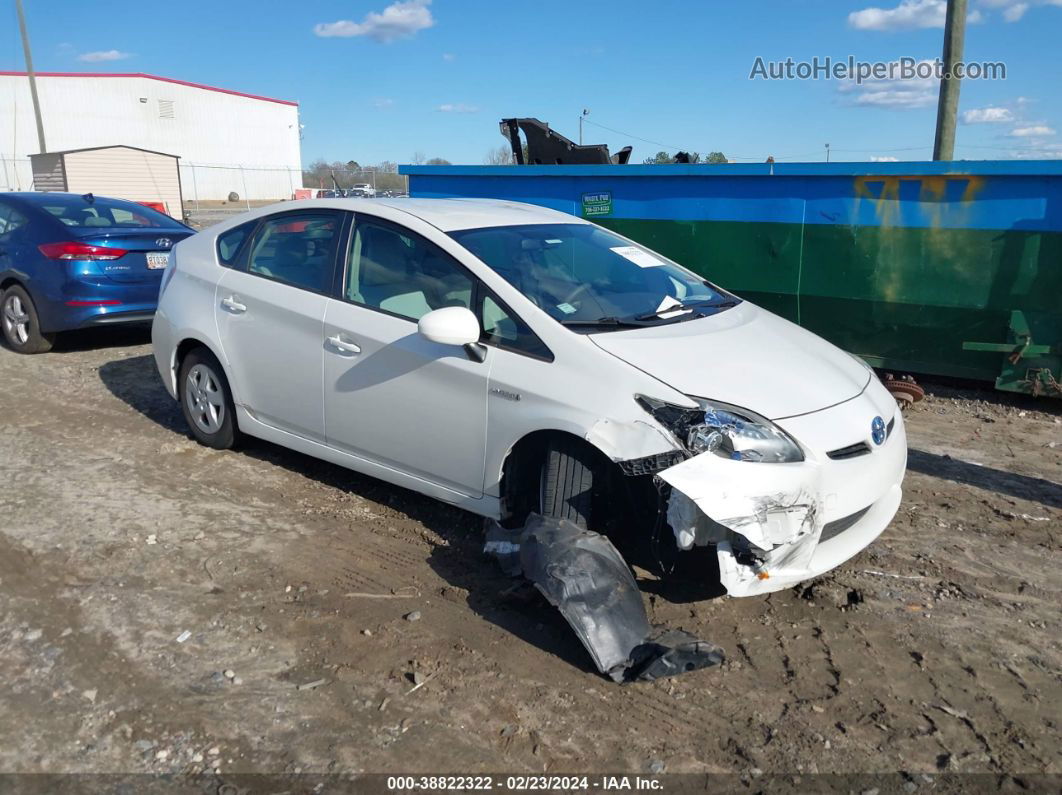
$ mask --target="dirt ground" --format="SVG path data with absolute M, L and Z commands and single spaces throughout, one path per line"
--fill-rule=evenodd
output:
M 253 439 L 235 453 L 196 446 L 156 376 L 145 330 L 110 330 L 67 339 L 51 354 L 25 358 L 0 351 L 0 772 L 306 773 L 643 772 L 738 774 L 751 782 L 762 775 L 907 771 L 910 792 L 930 773 L 984 773 L 994 785 L 1028 774 L 1062 773 L 1059 531 L 1062 507 L 1062 403 L 938 386 L 908 414 L 910 464 L 901 511 L 881 539 L 849 563 L 818 581 L 766 597 L 709 599 L 642 577 L 649 618 L 717 642 L 729 656 L 724 666 L 654 683 L 617 686 L 599 675 L 567 625 L 543 602 L 514 602 L 502 593 L 512 584 L 481 552 L 481 521 L 454 508 Z

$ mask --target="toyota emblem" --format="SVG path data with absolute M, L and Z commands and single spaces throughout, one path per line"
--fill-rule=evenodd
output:
M 872 420 L 871 428 L 872 438 L 876 445 L 880 445 L 884 443 L 887 434 L 885 424 L 883 420 L 879 415 Z

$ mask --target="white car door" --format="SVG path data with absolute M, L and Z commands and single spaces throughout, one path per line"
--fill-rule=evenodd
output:
M 216 286 L 216 314 L 220 339 L 230 368 L 234 398 L 260 423 L 314 440 L 324 442 L 323 393 L 322 389 L 323 321 L 333 281 L 344 216 L 340 211 L 307 210 L 264 217 L 235 267 L 226 271 Z
M 471 360 L 462 348 L 429 342 L 419 335 L 416 321 L 429 311 L 446 306 L 472 306 L 475 278 L 440 248 L 402 226 L 361 215 L 356 216 L 339 298 L 329 302 L 324 321 L 325 347 L 324 382 L 327 443 L 335 448 L 468 497 L 480 498 L 483 491 L 487 401 L 491 356 L 484 361 Z

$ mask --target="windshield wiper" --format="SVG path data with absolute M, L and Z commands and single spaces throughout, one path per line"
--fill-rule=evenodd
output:
M 638 319 L 629 320 L 625 320 L 612 316 L 608 316 L 599 318 L 595 320 L 573 320 L 563 319 L 559 320 L 560 324 L 568 327 L 641 327 L 642 323 L 634 322 Z
M 680 313 L 699 308 L 725 308 L 736 306 L 738 301 L 729 299 L 719 300 L 712 299 L 684 304 L 675 304 L 661 308 L 652 312 L 638 315 L 633 318 L 634 321 L 646 321 L 656 319 L 660 319 L 672 313 L 676 313 L 677 318 Z M 704 315 L 694 315 L 700 317 Z

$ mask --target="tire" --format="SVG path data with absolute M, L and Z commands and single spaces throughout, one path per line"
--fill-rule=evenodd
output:
M 221 450 L 233 448 L 238 438 L 232 394 L 222 367 L 214 355 L 204 347 L 192 349 L 183 359 L 178 374 L 178 396 L 185 419 L 194 438 L 202 445 Z
M 555 439 L 548 443 L 542 472 L 540 488 L 540 511 L 543 516 L 568 520 L 585 529 L 589 529 L 591 520 L 595 471 L 593 451 L 576 441 L 567 439 Z
M 45 353 L 51 349 L 57 336 L 53 333 L 42 333 L 39 324 L 39 317 L 34 304 L 27 291 L 19 285 L 11 285 L 0 297 L 0 325 L 5 340 L 11 349 L 18 353 L 27 354 Z

